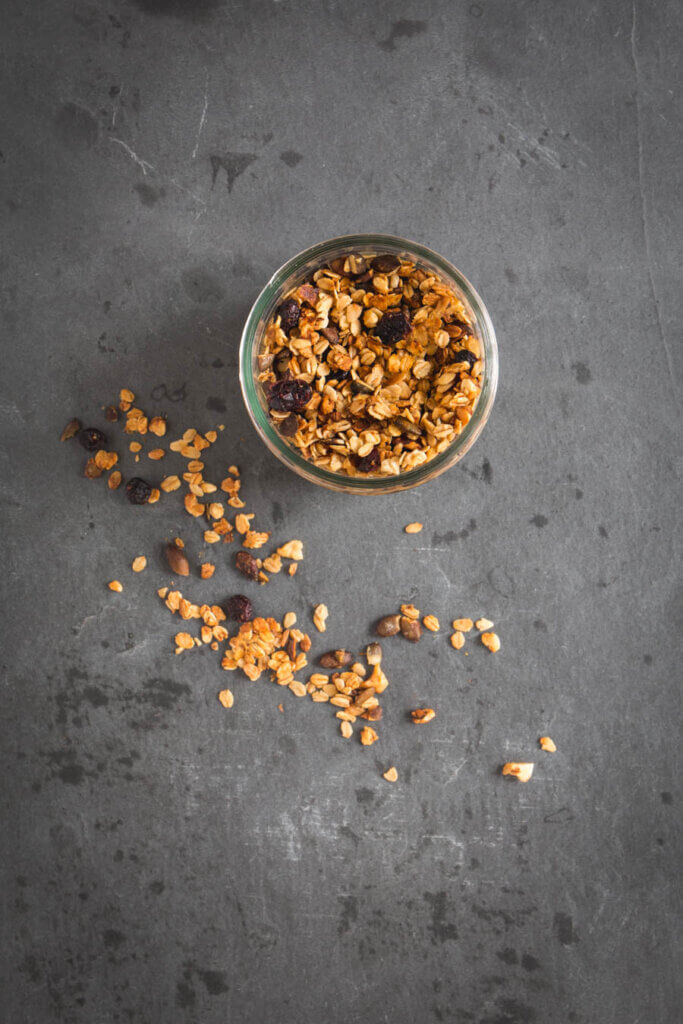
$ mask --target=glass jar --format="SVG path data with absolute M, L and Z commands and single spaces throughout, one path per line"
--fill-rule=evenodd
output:
M 478 294 L 466 278 L 442 256 L 419 244 L 402 238 L 388 235 L 359 234 L 342 236 L 319 243 L 294 256 L 272 275 L 254 303 L 243 330 L 240 348 L 240 383 L 248 413 L 259 435 L 270 450 L 281 462 L 310 482 L 335 490 L 359 494 L 384 494 L 412 488 L 433 479 L 457 463 L 471 447 L 481 432 L 490 414 L 496 393 L 498 377 L 498 357 L 495 333 L 487 310 Z M 257 379 L 257 360 L 266 326 L 285 293 L 302 283 L 313 272 L 333 259 L 351 254 L 369 257 L 383 253 L 409 259 L 421 267 L 432 271 L 452 287 L 466 309 L 483 352 L 484 372 L 481 394 L 470 420 L 447 448 L 419 467 L 399 475 L 353 477 L 318 467 L 306 459 L 277 432 L 270 418 L 263 390 Z

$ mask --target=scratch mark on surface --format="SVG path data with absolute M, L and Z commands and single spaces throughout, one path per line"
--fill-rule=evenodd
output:
M 651 254 L 647 208 L 643 188 L 643 156 L 640 91 L 640 71 L 637 53 L 636 38 L 637 19 L 636 14 L 636 4 L 634 0 L 632 7 L 632 23 L 630 39 L 631 47 L 631 54 L 635 78 L 635 105 L 636 127 L 638 154 L 638 184 L 641 203 L 641 218 L 644 241 L 646 265 L 651 294 L 654 307 L 660 340 L 665 353 L 667 367 L 674 391 L 675 393 L 677 389 L 670 350 L 665 335 L 660 316 L 659 305 L 654 278 L 652 273 Z
M 155 170 L 154 166 L 147 161 L 139 157 L 132 149 L 129 145 L 122 140 L 112 137 L 110 141 L 119 145 L 126 151 L 131 158 L 141 169 L 145 177 L 147 174 L 147 170 Z
M 113 105 L 112 109 L 111 130 L 115 127 L 118 114 L 124 89 L 124 86 L 122 86 L 117 96 L 117 101 L 115 105 Z
M 203 107 L 197 131 L 194 148 L 192 154 L 192 160 L 196 159 L 201 133 L 205 123 L 208 106 L 208 72 L 207 70 L 205 79 L 204 98 Z

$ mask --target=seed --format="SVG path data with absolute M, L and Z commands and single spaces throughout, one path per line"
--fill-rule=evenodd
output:
M 109 489 L 117 489 L 120 485 L 122 480 L 122 476 L 120 470 L 114 470 L 110 475 L 107 482 Z
M 79 443 L 88 451 L 92 452 L 105 447 L 107 443 L 106 435 L 101 431 L 95 428 L 83 428 L 78 434 Z
M 435 718 L 435 710 L 431 708 L 422 708 L 413 710 L 410 712 L 410 716 L 414 724 L 425 724 Z
M 479 618 L 475 624 L 477 629 L 482 631 L 490 629 L 494 623 L 486 618 Z
M 501 645 L 500 640 L 497 634 L 493 632 L 485 632 L 481 634 L 481 639 L 482 643 L 492 654 L 499 650 Z
M 328 652 L 321 655 L 318 660 L 321 665 L 326 668 L 342 668 L 347 666 L 353 661 L 353 657 L 351 653 L 342 649 Z
M 177 575 L 184 576 L 189 576 L 190 570 L 188 559 L 180 548 L 177 543 L 168 543 L 165 548 L 165 555 L 172 572 Z
M 554 742 L 551 738 L 547 736 L 539 737 L 539 744 L 541 748 L 545 751 L 555 753 L 557 748 Z
M 291 414 L 278 424 L 279 432 L 286 437 L 293 437 L 297 432 L 299 428 L 299 417 L 294 413 L 289 413 Z
M 229 619 L 244 623 L 253 619 L 253 608 L 250 599 L 244 595 L 236 594 L 231 597 L 225 602 L 224 607 L 225 615 Z
M 352 735 L 353 731 L 352 726 L 350 722 L 345 720 L 340 722 L 340 730 L 343 737 L 349 739 Z
M 72 438 L 81 431 L 81 423 L 76 417 L 75 419 L 70 420 L 64 428 L 59 439 L 63 442 Z
M 534 763 L 522 763 L 508 762 L 502 766 L 501 774 L 505 776 L 510 776 L 521 782 L 528 782 L 533 774 L 534 767 Z
M 400 629 L 400 616 L 396 614 L 386 616 L 379 620 L 376 626 L 376 633 L 381 636 L 387 637 L 396 635 Z
M 218 693 L 218 698 L 221 704 L 227 709 L 232 708 L 234 703 L 234 695 L 230 689 L 224 689 Z
M 258 581 L 259 577 L 259 567 L 255 558 L 246 551 L 242 550 L 236 553 L 235 560 L 235 565 L 238 571 L 248 578 L 254 581 Z
M 378 734 L 371 727 L 367 726 L 362 729 L 360 735 L 361 744 L 365 746 L 369 746 L 376 742 L 379 738 Z
M 412 642 L 418 642 L 421 636 L 421 627 L 419 621 L 402 616 L 400 619 L 400 629 L 403 636 Z
M 133 561 L 131 567 L 134 572 L 138 573 L 144 570 L 147 564 L 147 560 L 145 556 L 137 556 Z
M 115 592 L 122 592 L 123 588 L 122 584 L 117 580 L 112 580 L 108 585 L 109 589 Z
M 461 650 L 465 643 L 465 636 L 461 631 L 457 631 L 450 637 L 450 641 L 452 645 L 456 650 Z
M 392 766 L 387 771 L 383 773 L 383 778 L 391 783 L 396 782 L 398 778 L 398 774 L 396 768 Z
M 381 664 L 382 658 L 382 649 L 380 643 L 373 642 L 366 647 L 366 658 L 369 664 L 373 666 Z
M 283 625 L 285 629 L 288 629 L 295 625 L 297 618 L 294 612 L 291 611 L 286 613 L 283 619 Z
M 422 620 L 424 627 L 430 631 L 435 632 L 439 630 L 440 626 L 439 620 L 436 616 L 432 615 L 426 615 Z
M 462 618 L 453 620 L 452 625 L 454 630 L 458 630 L 463 632 L 467 632 L 472 629 L 473 623 L 471 619 L 467 618 Z
M 326 630 L 326 623 L 329 613 L 327 606 L 321 603 L 314 608 L 313 615 L 313 621 L 318 631 L 323 632 Z

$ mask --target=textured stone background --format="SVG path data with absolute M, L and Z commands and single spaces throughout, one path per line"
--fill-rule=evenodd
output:
M 184 0 L 54 0 L 41 4 L 3 3 L 2 260 L 3 747 L 2 1020 L 16 1024 L 219 1022 L 298 1024 L 453 1021 L 459 1024 L 673 1024 L 678 1018 L 675 923 L 678 801 L 676 548 L 680 291 L 680 6 L 672 2 L 332 2 Z M 454 261 L 480 289 L 496 323 L 501 350 L 501 388 L 491 422 L 461 466 L 416 493 L 373 500 L 322 493 L 289 474 L 262 448 L 241 406 L 236 376 L 239 329 L 263 281 L 290 254 L 326 236 L 378 229 L 420 239 Z M 380 742 L 370 751 L 340 739 L 330 711 L 260 683 L 235 680 L 236 708 L 223 712 L 215 694 L 226 681 L 209 651 L 174 659 L 169 639 L 175 625 L 153 593 L 168 578 L 157 556 L 160 539 L 181 531 L 196 554 L 198 534 L 173 497 L 142 510 L 81 475 L 82 455 L 56 439 L 71 415 L 102 426 L 101 408 L 124 384 L 135 389 L 145 408 L 167 412 L 172 430 L 227 424 L 208 467 L 241 464 L 248 506 L 279 540 L 302 537 L 308 556 L 295 580 L 280 578 L 256 594 L 261 611 L 306 610 L 322 599 L 330 606 L 329 644 L 363 644 L 374 619 L 408 598 L 443 620 L 472 612 L 496 619 L 504 648 L 495 658 L 471 643 L 467 660 L 451 650 L 444 635 L 386 645 L 390 687 Z M 214 585 L 192 583 L 192 596 L 224 597 L 238 585 L 224 555 Z M 510 756 L 537 760 L 533 782 L 523 787 L 496 774 Z M 419 700 L 439 709 L 434 724 L 416 732 L 404 715 Z M 557 755 L 540 755 L 535 740 L 546 731 L 558 742 Z M 151 560 L 141 578 L 126 568 L 139 552 Z M 392 788 L 379 775 L 393 762 L 402 776 Z M 413 518 L 427 525 L 417 538 L 401 533 Z M 118 598 L 104 586 L 115 575 L 127 588 Z

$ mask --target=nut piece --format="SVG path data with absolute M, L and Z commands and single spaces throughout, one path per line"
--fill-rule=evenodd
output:
M 422 531 L 423 527 L 423 524 L 419 522 L 413 522 L 408 524 L 404 527 L 404 531 L 408 534 L 416 534 Z
M 216 566 L 214 564 L 206 562 L 208 563 L 202 563 L 200 567 L 200 575 L 202 579 L 208 579 L 212 577 L 215 571 Z
M 81 430 L 82 424 L 77 418 L 74 418 L 65 426 L 61 434 L 60 439 L 63 442 L 72 438 Z
M 419 621 L 402 616 L 400 617 L 400 629 L 403 637 L 412 642 L 416 642 L 420 640 L 422 630 Z
M 379 643 L 374 642 L 368 645 L 366 649 L 366 658 L 369 664 L 374 666 L 381 664 L 382 658 L 382 649 Z
M 383 778 L 387 781 L 392 783 L 398 781 L 398 773 L 396 768 L 392 766 L 387 771 L 383 773 Z
M 464 634 L 460 631 L 456 631 L 450 638 L 451 645 L 457 650 L 461 650 L 465 643 L 465 638 Z
M 134 572 L 138 573 L 144 570 L 147 564 L 147 560 L 145 556 L 138 556 L 133 560 L 131 568 Z
M 396 614 L 386 616 L 380 619 L 376 626 L 376 633 L 381 636 L 387 637 L 396 635 L 400 629 L 400 616 Z
M 318 658 L 320 665 L 326 668 L 343 668 L 349 665 L 353 660 L 353 655 L 349 652 L 343 649 L 333 650 L 335 651 L 326 652 Z
M 313 621 L 318 631 L 323 632 L 326 630 L 326 623 L 329 613 L 327 606 L 321 603 L 314 608 L 313 615 Z
M 117 580 L 112 580 L 108 585 L 109 589 L 115 592 L 122 592 L 123 588 L 122 584 Z
M 440 626 L 439 620 L 436 616 L 429 614 L 431 615 L 426 615 L 423 619 L 423 623 L 424 627 L 430 631 L 435 632 L 439 630 Z
M 481 639 L 482 643 L 490 652 L 495 653 L 501 648 L 500 640 L 497 634 L 493 632 L 485 632 L 481 634 Z
M 367 726 L 361 730 L 360 737 L 361 744 L 365 746 L 370 746 L 376 742 L 379 738 L 378 734 L 371 727 Z
M 347 739 L 351 737 L 353 732 L 352 726 L 350 722 L 343 719 L 340 724 L 340 730 L 343 737 Z
M 413 710 L 409 713 L 414 724 L 425 724 L 435 718 L 435 711 L 431 708 L 422 708 Z
M 533 774 L 534 767 L 534 763 L 521 763 L 509 762 L 503 765 L 502 771 L 502 775 L 507 776 L 511 776 L 522 782 L 528 782 Z
M 556 752 L 557 748 L 554 742 L 550 737 L 546 736 L 539 737 L 539 744 L 541 748 L 545 751 L 553 753 Z
M 482 631 L 490 629 L 494 623 L 486 618 L 479 618 L 475 624 L 477 629 Z
M 218 698 L 223 707 L 230 709 L 234 703 L 234 696 L 231 690 L 226 688 L 218 693 Z
M 473 623 L 471 619 L 467 618 L 461 618 L 453 621 L 452 626 L 454 630 L 458 630 L 463 632 L 467 632 L 472 629 Z
M 184 576 L 189 576 L 190 570 L 188 559 L 176 543 L 168 543 L 165 548 L 165 555 L 172 572 L 177 575 Z

